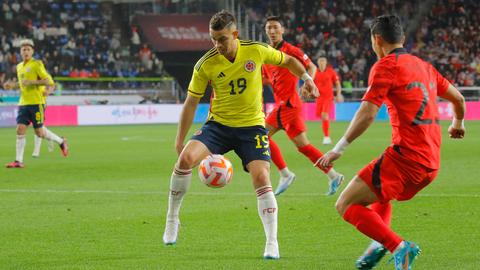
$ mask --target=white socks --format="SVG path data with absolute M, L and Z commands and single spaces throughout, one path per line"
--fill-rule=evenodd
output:
M 339 174 L 333 169 L 335 168 L 331 168 L 327 173 L 327 175 L 330 180 L 334 180 Z
M 43 138 L 38 137 L 35 133 L 34 136 L 34 148 L 32 156 L 39 156 L 41 147 L 42 139 Z
M 43 127 L 44 131 L 45 139 L 50 140 L 48 141 L 53 141 L 59 144 L 63 143 L 63 139 L 54 133 L 49 130 L 45 127 Z
M 187 191 L 191 181 L 192 175 L 192 169 L 184 170 L 176 168 L 172 174 L 170 184 L 169 199 L 167 217 L 167 221 L 172 220 L 178 221 L 179 213 L 182 201 L 184 196 Z
M 276 199 L 272 190 L 272 186 L 264 186 L 256 189 L 258 204 L 258 212 L 263 224 L 266 237 L 267 243 L 277 243 L 277 234 L 278 212 L 278 208 Z
M 17 135 L 16 144 L 16 161 L 23 163 L 23 158 L 26 141 L 25 135 Z
M 285 168 L 279 171 L 279 172 L 282 178 L 283 177 L 288 177 L 291 173 L 291 171 L 289 171 L 288 167 L 285 167 Z

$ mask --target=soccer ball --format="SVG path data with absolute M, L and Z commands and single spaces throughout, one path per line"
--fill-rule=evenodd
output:
M 231 163 L 228 159 L 221 155 L 212 154 L 208 156 L 204 159 L 200 163 L 198 171 L 199 177 L 202 182 L 208 186 L 214 188 L 219 188 L 223 187 L 228 184 L 231 180 L 233 175 L 233 168 Z

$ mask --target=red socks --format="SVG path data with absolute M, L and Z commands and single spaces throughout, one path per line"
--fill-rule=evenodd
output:
M 322 122 L 322 126 L 323 132 L 325 137 L 329 137 L 329 133 L 330 121 L 328 120 L 323 120 Z
M 306 145 L 306 146 L 298 148 L 299 153 L 300 152 L 308 158 L 309 158 L 312 163 L 315 164 L 318 160 L 319 158 L 323 156 L 323 153 L 316 148 L 311 144 Z M 317 165 L 318 169 L 319 168 L 326 173 L 332 168 L 331 166 L 326 168 L 324 168 L 320 166 Z
M 270 148 L 271 156 L 272 161 L 278 169 L 279 170 L 281 170 L 285 168 L 286 166 L 287 168 L 286 163 L 278 146 L 274 140 L 269 136 L 269 144 Z
M 390 226 L 391 222 L 392 212 L 392 207 L 390 202 L 384 203 L 377 202 L 370 205 L 370 209 L 376 212 L 382 219 L 384 223 L 388 226 Z
M 376 212 L 368 208 L 358 204 L 354 204 L 349 207 L 344 214 L 343 218 L 354 226 L 361 232 L 372 239 L 375 240 L 385 246 L 389 251 L 393 253 L 395 249 L 403 240 L 389 228 L 389 227 Z

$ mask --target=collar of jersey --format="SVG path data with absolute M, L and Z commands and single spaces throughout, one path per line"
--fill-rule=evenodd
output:
M 389 54 L 399 53 L 398 54 L 408 53 L 406 49 L 402 47 L 401 48 L 397 48 L 389 52 Z
M 237 39 L 237 50 L 234 61 L 232 62 L 223 55 L 221 55 L 222 60 L 227 63 L 232 64 L 234 64 L 238 58 L 240 49 L 241 47 L 240 43 L 240 39 Z

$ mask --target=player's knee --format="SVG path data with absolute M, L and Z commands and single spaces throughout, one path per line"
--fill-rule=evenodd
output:
M 195 159 L 194 155 L 192 153 L 184 152 L 186 151 L 182 152 L 177 163 L 177 167 L 180 169 L 191 169 L 194 167 Z

